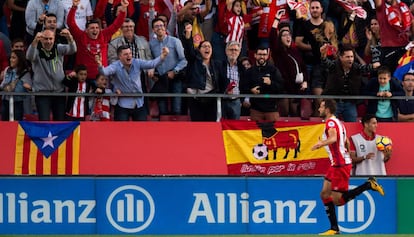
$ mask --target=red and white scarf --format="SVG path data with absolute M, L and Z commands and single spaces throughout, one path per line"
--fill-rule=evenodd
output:
M 351 12 L 355 11 L 357 17 L 358 17 L 362 19 L 366 19 L 367 15 L 367 13 L 362 7 L 357 5 L 358 4 L 351 3 L 345 0 L 336 0 L 336 1 L 340 6 L 346 10 Z
M 397 3 L 400 9 L 400 14 L 398 13 L 396 9 L 387 3 L 385 3 L 385 13 L 387 17 L 387 19 L 390 25 L 402 31 L 406 31 L 410 27 L 412 19 L 410 12 L 410 11 L 407 5 L 399 0 L 396 0 Z

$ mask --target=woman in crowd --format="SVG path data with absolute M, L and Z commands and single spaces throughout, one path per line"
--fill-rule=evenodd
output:
M 272 57 L 276 66 L 280 71 L 284 80 L 284 86 L 285 90 L 284 93 L 294 95 L 303 94 L 307 88 L 308 76 L 306 72 L 306 66 L 303 61 L 300 53 L 296 46 L 292 41 L 292 35 L 288 23 L 279 24 L 279 19 L 275 19 L 272 26 L 270 37 Z M 289 98 L 284 98 L 279 100 L 278 104 L 280 116 L 284 117 L 291 116 L 299 116 L 299 99 Z
M 186 24 L 184 32 L 185 36 L 183 40 L 183 44 L 187 61 L 188 61 L 187 70 L 187 93 L 190 94 L 199 95 L 213 93 L 223 93 L 228 83 L 224 73 L 220 73 L 220 63 L 213 60 L 212 55 L 213 51 L 211 43 L 208 41 L 202 41 L 199 45 L 197 51 L 194 47 L 192 36 L 192 24 Z M 206 97 L 195 97 L 189 99 L 188 108 L 189 106 L 190 117 L 192 121 L 216 121 L 217 117 L 217 109 L 216 98 Z
M 11 54 L 10 61 L 10 66 L 6 68 L 3 73 L 4 77 L 0 85 L 0 89 L 9 92 L 26 92 L 31 90 L 32 81 L 31 77 L 31 73 L 29 71 L 29 67 L 26 59 L 25 52 L 21 50 L 13 50 Z M 13 104 L 14 108 L 13 112 L 14 116 L 14 120 L 23 120 L 24 111 L 23 102 L 26 96 L 13 96 L 14 102 Z M 8 121 L 10 116 L 9 111 L 10 108 L 9 105 L 10 96 L 4 95 L 2 99 L 3 100 L 2 107 L 2 121 Z

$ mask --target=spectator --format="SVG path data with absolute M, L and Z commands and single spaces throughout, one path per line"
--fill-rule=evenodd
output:
M 11 49 L 14 50 L 19 50 L 26 51 L 26 47 L 25 42 L 22 38 L 15 38 L 11 43 Z
M 401 99 L 403 100 L 398 100 L 398 121 L 405 121 L 410 122 L 414 121 L 414 99 Z M 405 92 L 405 96 L 410 97 L 414 96 L 413 95 L 414 87 L 414 72 L 409 72 L 404 75 L 402 82 L 403 89 Z
M 10 39 L 13 40 L 17 38 L 19 38 L 23 39 L 25 36 L 26 21 L 25 20 L 25 12 L 28 1 L 26 0 L 7 0 L 7 4 L 11 11 L 11 15 L 10 24 L 12 26 L 14 26 L 9 28 L 10 35 Z
M 252 68 L 246 71 L 246 75 L 243 79 L 242 87 L 244 92 L 256 95 L 275 94 L 281 93 L 284 90 L 283 85 L 283 79 L 279 69 L 269 62 L 269 52 L 268 48 L 263 48 L 259 47 L 256 51 L 255 56 L 256 61 Z M 277 105 L 277 100 L 273 98 L 250 98 L 251 107 L 250 108 L 250 114 L 251 120 L 256 121 L 266 120 L 267 121 L 278 121 L 279 115 Z
M 68 19 L 67 23 L 73 35 L 77 41 L 78 51 L 76 57 L 76 65 L 82 64 L 88 67 L 88 79 L 93 80 L 95 79 L 98 72 L 98 67 L 95 58 L 96 54 L 100 56 L 102 64 L 105 66 L 107 65 L 108 47 L 108 43 L 113 35 L 122 25 L 124 21 L 128 4 L 128 0 L 122 0 L 120 13 L 112 25 L 107 28 L 102 30 L 98 20 L 90 20 L 86 25 L 86 30 L 82 31 L 77 25 L 75 21 L 75 16 L 80 0 L 73 0 L 73 5 L 68 15 Z
M 302 56 L 308 69 L 308 73 L 310 77 L 310 89 L 312 90 L 312 94 L 317 95 L 321 95 L 323 90 L 323 80 L 320 67 L 321 60 L 320 59 L 320 54 L 319 47 L 312 47 L 311 41 L 315 41 L 315 37 L 314 32 L 318 31 L 321 32 L 322 24 L 324 20 L 322 16 L 323 10 L 322 4 L 320 0 L 310 0 L 310 12 L 311 16 L 309 20 L 298 23 L 294 28 L 295 42 L 298 48 L 298 49 L 302 51 Z M 314 106 L 316 112 L 319 107 L 320 100 L 314 100 Z
M 162 52 L 162 48 L 167 47 L 169 48 L 169 54 L 163 62 L 156 67 L 156 72 L 152 79 L 156 82 L 150 92 L 159 93 L 165 93 L 167 92 L 181 94 L 183 90 L 182 80 L 184 79 L 182 73 L 187 64 L 182 43 L 178 38 L 167 35 L 164 21 L 159 18 L 155 18 L 152 22 L 152 29 L 156 36 L 157 37 L 150 40 L 150 46 L 152 54 L 155 57 L 159 56 Z M 181 107 L 182 100 L 181 97 L 173 97 L 171 100 L 171 113 L 177 115 L 182 114 Z M 168 108 L 167 97 L 157 98 L 160 115 L 164 115 L 169 114 Z
M 381 135 L 376 134 L 378 124 L 375 115 L 371 114 L 366 114 L 361 121 L 363 128 L 361 132 L 355 134 L 350 137 L 350 154 L 353 164 L 353 175 L 363 175 L 367 176 L 380 175 L 386 175 L 385 163 L 388 162 L 391 157 L 392 153 L 392 149 L 385 149 L 382 151 L 378 151 L 376 144 L 376 138 L 381 137 Z
M 193 29 L 191 24 L 187 24 L 185 28 L 185 36 L 183 40 L 183 44 L 185 51 L 186 58 L 188 62 L 186 73 L 187 91 L 188 94 L 201 95 L 211 93 L 220 93 L 224 92 L 227 85 L 227 80 L 224 75 L 219 73 L 220 69 L 220 63 L 212 59 L 212 54 L 213 52 L 211 43 L 208 41 L 202 41 L 196 50 L 193 43 L 192 34 Z M 189 98 L 188 104 L 191 121 L 217 121 L 217 104 L 215 98 L 207 97 L 195 97 L 193 98 Z
M 409 35 L 414 33 L 413 15 L 411 14 L 407 5 L 399 0 L 374 0 L 376 8 L 376 16 L 378 20 L 380 29 L 381 47 L 381 55 L 382 59 L 381 64 L 388 66 L 391 72 L 395 70 L 399 59 L 405 52 L 404 48 L 409 42 Z
M 367 43 L 364 50 L 365 61 L 374 63 L 376 62 L 380 62 L 381 58 L 381 47 L 379 21 L 375 18 L 374 18 L 370 20 L 370 24 L 368 28 L 367 28 L 365 32 L 366 32 Z
M 31 91 L 32 83 L 30 70 L 27 62 L 25 56 L 25 52 L 21 50 L 13 50 L 11 54 L 10 61 L 10 66 L 6 68 L 5 72 L 3 72 L 4 78 L 0 85 L 0 89 L 9 92 L 24 92 Z M 20 96 L 13 96 L 14 101 L 13 106 L 14 110 L 13 112 L 14 118 L 13 116 L 14 121 L 18 121 L 23 120 L 24 112 L 24 102 L 25 96 L 18 95 Z M 9 103 L 10 96 L 3 95 L 2 100 L 3 100 L 1 113 L 3 121 L 8 121 L 10 117 L 9 110 L 10 110 Z
M 109 64 L 117 60 L 118 60 L 117 51 L 118 47 L 122 45 L 128 45 L 132 52 L 133 58 L 139 58 L 147 60 L 151 60 L 153 58 L 151 52 L 148 41 L 143 36 L 139 36 L 134 33 L 135 24 L 130 18 L 126 18 L 123 23 L 121 28 L 122 30 L 122 35 L 114 39 L 109 43 L 108 48 L 108 62 Z
M 64 9 L 62 5 L 60 0 L 29 0 L 25 12 L 25 18 L 27 26 L 26 27 L 26 43 L 29 44 L 31 43 L 35 35 L 34 33 L 36 25 L 39 21 L 43 20 L 46 14 L 51 13 L 56 14 L 57 24 L 57 28 L 61 29 L 64 24 Z
M 238 62 L 238 58 L 241 52 L 241 44 L 236 41 L 229 41 L 226 45 L 226 60 L 223 60 L 222 64 L 221 73 L 225 75 L 229 79 L 229 84 L 226 89 L 226 94 L 239 95 L 240 93 L 240 80 L 243 76 L 245 70 L 242 64 Z M 227 119 L 231 119 L 236 120 L 240 119 L 241 111 L 241 100 L 245 100 L 243 98 L 235 97 L 227 98 L 222 99 L 222 118 Z
M 91 111 L 90 121 L 109 121 L 111 118 L 111 104 L 113 103 L 117 100 L 117 96 L 112 98 L 106 94 L 112 94 L 112 90 L 108 88 L 108 80 L 106 76 L 99 74 L 95 80 L 96 87 L 94 91 L 93 92 L 98 95 L 93 98 L 92 102 Z
M 168 48 L 164 47 L 160 56 L 152 60 L 145 60 L 133 58 L 131 50 L 128 45 L 121 45 L 117 51 L 119 59 L 108 66 L 104 67 L 98 55 L 96 59 L 99 69 L 99 73 L 106 76 L 112 76 L 113 89 L 116 94 L 129 93 L 143 93 L 141 81 L 141 70 L 145 69 L 154 68 L 165 59 L 169 52 Z M 120 97 L 115 105 L 114 116 L 114 121 L 128 121 L 131 116 L 133 121 L 143 121 L 147 120 L 147 112 L 144 106 L 144 100 L 142 96 L 137 97 Z
M 140 36 L 144 36 L 149 42 L 149 37 L 152 33 L 151 24 L 152 19 L 154 19 L 158 13 L 169 15 L 169 10 L 166 6 L 164 1 L 148 0 L 140 0 L 139 16 L 138 20 L 136 24 L 136 34 Z
M 273 23 L 270 34 L 271 50 L 275 66 L 280 70 L 283 80 L 284 94 L 298 95 L 304 93 L 308 86 L 307 82 L 308 80 L 308 76 L 306 72 L 306 66 L 302 59 L 300 52 L 292 41 L 292 35 L 288 26 L 281 25 L 280 31 L 278 30 L 279 24 L 278 18 L 276 18 Z M 299 99 L 289 98 L 283 98 L 279 100 L 278 105 L 280 116 L 286 117 L 289 116 L 299 116 Z
M 70 30 L 65 29 L 60 32 L 68 39 L 69 44 L 55 44 L 55 35 L 53 31 L 47 30 L 38 33 L 33 41 L 28 48 L 26 55 L 27 59 L 31 61 L 33 73 L 33 85 L 32 87 L 34 92 L 44 92 L 59 93 L 64 91 L 64 87 L 62 81 L 65 76 L 63 66 L 63 59 L 64 55 L 69 55 L 75 53 L 77 48 L 72 36 L 69 31 Z M 50 121 L 50 112 L 53 112 L 53 120 L 64 120 L 65 114 L 65 98 L 61 96 L 36 96 L 35 99 L 39 120 L 44 121 Z
M 397 107 L 398 101 L 394 100 L 386 99 L 395 96 L 404 96 L 404 92 L 399 81 L 396 79 L 391 77 L 391 71 L 385 66 L 382 67 L 377 70 L 378 78 L 374 78 L 368 81 L 367 89 L 368 95 L 380 97 L 378 100 L 369 100 L 368 102 L 367 113 L 375 114 L 378 121 L 383 122 L 390 122 L 396 120 L 398 116 Z
M 329 72 L 323 94 L 328 95 L 344 96 L 351 95 L 360 95 L 363 90 L 362 75 L 364 73 L 369 72 L 373 69 L 379 67 L 380 63 L 369 64 L 367 65 L 362 65 L 356 62 L 355 61 L 353 47 L 345 45 L 339 49 L 339 55 L 338 59 L 334 61 L 327 58 L 327 46 L 326 44 L 321 47 L 322 64 L 322 68 L 326 68 Z M 337 100 L 337 115 L 342 115 L 342 119 L 346 122 L 356 122 L 357 118 L 357 111 L 356 100 L 347 100 L 342 98 Z
M 57 18 L 55 14 L 51 13 L 47 13 L 42 15 L 36 25 L 36 27 L 34 31 L 34 35 L 35 35 L 39 32 L 41 32 L 46 29 L 48 29 L 54 32 L 55 34 L 55 41 L 56 43 L 67 44 L 67 42 L 66 37 L 65 37 L 60 34 L 61 30 L 57 28 Z
M 85 65 L 77 65 L 74 69 L 74 76 L 68 75 L 63 79 L 63 83 L 67 88 L 67 92 L 78 93 L 90 93 L 92 89 L 90 81 L 87 81 L 87 69 Z M 89 114 L 89 99 L 87 96 L 83 96 L 79 95 L 80 96 L 69 96 L 66 103 L 66 119 L 70 121 L 85 121 L 86 116 Z

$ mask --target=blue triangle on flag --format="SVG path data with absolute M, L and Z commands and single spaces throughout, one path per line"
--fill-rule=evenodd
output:
M 46 158 L 50 157 L 51 154 L 68 138 L 79 125 L 80 123 L 79 121 L 60 123 L 44 123 L 34 122 L 20 121 L 19 123 L 25 132 L 36 145 Z

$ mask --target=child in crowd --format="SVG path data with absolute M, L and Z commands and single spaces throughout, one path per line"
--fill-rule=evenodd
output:
M 368 103 L 367 113 L 374 114 L 376 115 L 377 121 L 386 122 L 390 122 L 397 118 L 397 105 L 398 101 L 396 100 L 385 99 L 394 96 L 404 96 L 405 94 L 401 86 L 400 82 L 396 79 L 391 77 L 391 71 L 387 67 L 383 66 L 378 69 L 377 73 L 378 75 L 377 79 L 373 78 L 368 82 L 367 89 L 369 95 L 383 98 L 383 99 L 373 100 L 369 100 Z
M 63 79 L 63 83 L 67 88 L 68 92 L 85 93 L 89 93 L 91 90 L 91 82 L 87 81 L 87 67 L 82 64 L 75 66 L 74 73 L 71 73 Z M 89 114 L 89 105 L 87 96 L 69 96 L 66 105 L 66 119 L 72 121 L 85 121 L 86 116 Z
M 96 89 L 92 92 L 97 94 L 97 96 L 93 98 L 91 109 L 92 109 L 90 119 L 92 121 L 108 121 L 111 119 L 110 116 L 111 109 L 110 105 L 112 104 L 116 104 L 115 99 L 116 97 L 111 98 L 103 94 L 111 94 L 112 90 L 107 88 L 108 83 L 108 79 L 103 75 L 102 74 L 98 74 L 95 81 L 96 85 Z

